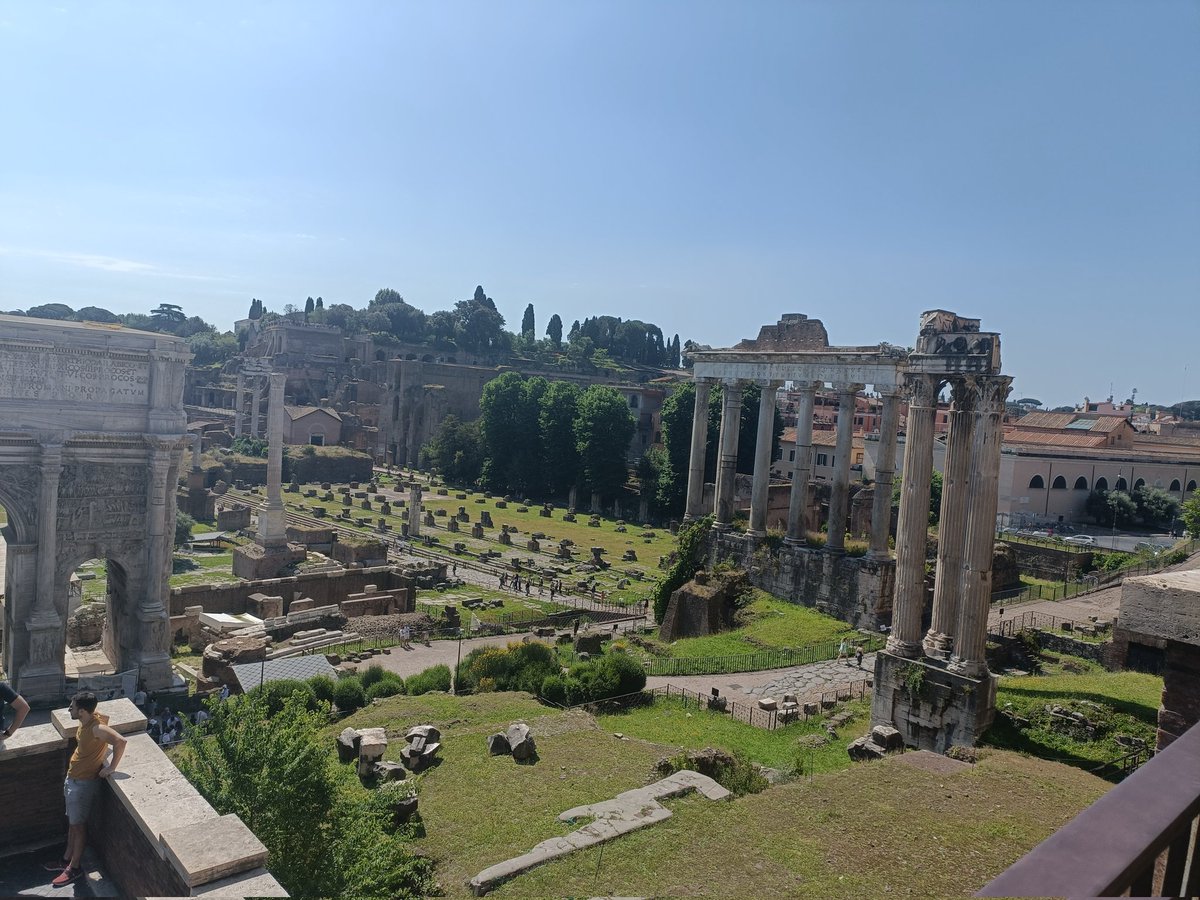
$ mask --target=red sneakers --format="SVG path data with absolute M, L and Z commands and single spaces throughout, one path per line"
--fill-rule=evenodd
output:
M 58 876 L 52 880 L 51 885 L 54 887 L 62 887 L 72 883 L 82 877 L 83 873 L 82 869 L 75 868 L 68 866 L 62 870 Z

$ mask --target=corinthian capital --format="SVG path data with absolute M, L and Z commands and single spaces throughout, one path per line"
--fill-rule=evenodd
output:
M 917 373 L 910 373 L 904 375 L 904 390 L 910 406 L 917 407 L 932 407 L 936 406 L 940 385 L 939 380 L 933 376 Z

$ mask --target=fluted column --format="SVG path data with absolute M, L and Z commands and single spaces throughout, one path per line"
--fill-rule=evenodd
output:
M 739 429 L 742 398 L 741 392 L 742 384 L 740 380 L 728 380 L 723 383 L 723 403 L 720 433 L 718 466 L 715 489 L 715 528 L 728 529 L 732 524 Z
M 703 500 L 704 478 L 706 459 L 710 395 L 712 384 L 710 380 L 702 378 L 695 381 L 695 401 L 692 427 L 686 507 L 684 521 L 700 518 L 705 514 Z
M 971 677 L 987 675 L 985 652 L 987 623 L 991 594 L 1003 414 L 1012 379 L 1007 376 L 980 377 L 972 445 L 974 471 L 966 534 L 966 562 L 953 651 L 949 667 L 953 671 Z
M 844 547 L 847 523 L 849 479 L 853 442 L 853 421 L 855 413 L 855 395 L 862 385 L 840 384 L 834 386 L 838 394 L 838 416 L 836 436 L 834 476 L 831 486 L 827 532 L 826 550 L 831 553 L 840 554 L 846 552 Z
M 805 545 L 805 517 L 807 509 L 812 466 L 812 433 L 815 390 L 820 386 L 817 382 L 799 386 L 800 401 L 797 413 L 795 441 L 786 543 L 797 546 Z
M 242 435 L 244 411 L 244 394 L 245 386 L 243 373 L 239 371 L 237 375 L 234 426 L 234 437 Z
M 970 480 L 972 440 L 975 418 L 974 408 L 977 391 L 974 380 L 968 377 L 956 379 L 952 384 L 952 405 L 950 413 L 939 520 L 937 557 L 931 626 L 923 642 L 925 654 L 947 660 L 953 647 L 959 606 L 963 588 L 967 521 L 972 485 Z
M 256 380 L 252 393 L 252 400 L 250 426 L 250 436 L 254 438 L 259 438 L 259 421 L 262 392 L 261 383 Z
M 773 452 L 773 430 L 778 382 L 768 381 L 761 384 L 760 404 L 758 416 L 749 526 L 747 534 L 756 537 L 765 537 L 770 476 L 770 465 Z
M 286 375 L 282 373 L 271 373 L 270 377 L 270 389 L 268 403 L 268 437 L 269 441 L 266 494 L 266 501 L 259 514 L 258 543 L 266 547 L 276 547 L 286 545 L 286 523 L 281 491 L 285 412 L 284 407 L 284 391 Z
M 896 565 L 892 628 L 887 647 L 888 653 L 914 659 L 921 655 L 921 618 L 925 592 L 925 563 L 929 518 L 930 482 L 932 470 L 932 448 L 939 383 L 934 377 L 922 374 L 904 376 L 909 405 L 901 498 L 896 544 Z
M 899 417 L 899 398 L 895 393 L 883 395 L 879 445 L 876 466 L 870 544 L 867 559 L 886 560 L 891 558 L 888 543 L 890 532 L 891 509 Z

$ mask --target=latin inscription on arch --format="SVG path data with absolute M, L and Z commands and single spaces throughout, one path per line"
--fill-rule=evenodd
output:
M 149 365 L 144 361 L 119 359 L 103 354 L 83 354 L 51 349 L 35 350 L 0 348 L 0 399 L 29 400 L 55 400 L 72 402 L 145 405 L 149 397 Z

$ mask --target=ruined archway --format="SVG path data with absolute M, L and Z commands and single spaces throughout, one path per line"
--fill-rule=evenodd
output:
M 64 654 L 71 574 L 82 562 L 94 558 L 114 561 L 109 571 L 119 573 L 121 602 L 110 613 L 103 642 L 115 667 L 140 669 L 148 687 L 165 687 L 171 682 L 167 596 L 175 506 L 175 485 L 184 444 L 183 373 L 189 355 L 185 343 L 174 337 L 108 326 L 0 316 L 0 501 L 7 511 L 3 663 L 16 688 L 30 701 L 61 699 L 65 689 Z

